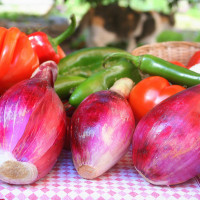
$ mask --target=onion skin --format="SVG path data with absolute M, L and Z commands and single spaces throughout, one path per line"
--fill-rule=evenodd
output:
M 109 90 L 104 91 L 100 91 L 90 95 L 83 101 L 75 111 L 72 117 L 71 122 L 71 145 L 73 162 L 76 169 L 79 175 L 84 178 L 89 179 L 93 179 L 101 175 L 108 170 L 120 160 L 123 155 L 127 152 L 130 145 L 132 141 L 132 137 L 135 126 L 135 122 L 133 114 L 130 106 L 127 100 L 122 96 L 116 92 Z
M 133 162 L 138 172 L 149 182 L 155 185 L 173 185 L 185 182 L 199 174 L 200 174 L 200 100 L 200 84 L 180 92 L 170 97 L 155 107 L 141 119 L 136 128 L 133 138 Z
M 52 87 L 57 75 L 57 66 L 54 62 L 48 61 L 50 62 L 43 63 L 34 74 L 31 79 L 20 82 L 9 89 L 0 99 L 0 147 L 0 180 L 12 184 L 30 184 L 44 177 L 53 167 L 63 147 L 66 128 L 66 116 L 63 104 Z
M 71 150 L 71 144 L 70 140 L 71 142 L 70 130 L 71 118 L 76 108 L 74 107 L 70 104 L 68 103 L 70 102 L 66 101 L 64 102 L 63 102 L 66 113 L 66 135 L 64 147 L 67 150 Z

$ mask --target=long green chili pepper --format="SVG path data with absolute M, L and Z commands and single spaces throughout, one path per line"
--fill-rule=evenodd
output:
M 139 69 L 143 72 L 152 75 L 157 75 L 165 78 L 171 82 L 176 84 L 188 86 L 193 86 L 197 84 L 200 84 L 200 74 L 199 74 L 188 69 L 173 64 L 158 57 L 151 55 L 148 54 L 139 56 L 135 56 L 129 53 L 125 52 L 118 52 L 120 53 L 115 53 L 108 55 L 105 59 L 104 64 L 111 59 L 116 58 L 125 58 L 129 60 Z
M 100 71 L 94 74 L 88 78 L 77 87 L 72 94 L 69 99 L 69 102 L 72 106 L 77 107 L 86 97 L 95 92 L 108 89 L 113 85 L 115 81 L 123 77 L 127 77 L 132 79 L 135 83 L 138 83 L 141 79 L 141 77 L 139 73 L 137 68 L 130 62 L 125 59 L 115 59 L 115 61 L 110 62 L 110 67 L 103 69 Z
M 103 69 L 103 65 L 102 65 L 105 58 L 107 56 L 112 53 L 119 52 L 124 52 L 124 50 L 108 47 L 93 47 L 91 48 L 86 48 L 79 50 L 78 50 L 67 55 L 65 58 L 61 59 L 58 65 L 59 70 L 59 74 L 66 75 L 64 74 L 71 75 L 76 75 L 86 77 L 88 77 L 102 69 Z
M 60 98 L 61 100 L 65 100 L 65 99 L 69 98 L 69 97 L 75 88 L 85 80 L 86 78 L 78 76 L 66 75 L 62 75 L 64 76 L 58 76 L 55 82 L 54 87 L 54 88 L 56 92 Z

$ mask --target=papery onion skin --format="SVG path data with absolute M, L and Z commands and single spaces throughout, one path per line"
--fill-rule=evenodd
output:
M 10 174 L 3 168 L 4 162 L 0 160 L 0 180 L 13 184 L 30 184 L 44 177 L 53 167 L 63 147 L 66 128 L 66 116 L 63 104 L 51 86 L 56 78 L 57 66 L 54 62 L 46 62 L 41 65 L 40 68 L 33 78 L 21 82 L 12 87 L 1 97 L 0 102 L 0 154 L 2 155 L 6 152 L 10 153 L 11 157 L 5 155 L 5 159 L 9 159 L 14 163 L 18 164 L 29 163 L 36 168 L 35 174 L 33 179 L 29 180 L 25 177 L 19 178 L 19 179 L 15 176 L 13 171 L 18 169 L 10 166 Z
M 185 182 L 199 174 L 200 174 L 200 99 L 200 84 L 180 92 L 174 95 L 158 105 L 154 108 L 143 118 L 141 120 L 137 126 L 133 138 L 133 163 L 140 174 L 149 182 L 156 185 L 173 185 Z
M 79 106 L 74 113 L 72 117 L 71 124 L 71 137 L 72 156 L 75 168 L 81 177 L 88 179 L 93 179 L 101 175 L 108 170 L 121 159 L 122 156 L 127 152 L 132 140 L 132 137 L 135 126 L 135 122 L 133 114 L 130 106 L 127 100 L 123 97 L 117 93 L 113 91 L 108 90 L 94 93 L 87 97 Z

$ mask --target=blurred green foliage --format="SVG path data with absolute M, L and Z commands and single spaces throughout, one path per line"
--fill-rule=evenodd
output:
M 197 31 L 197 36 L 195 37 L 194 42 L 200 42 L 200 30 L 198 33 Z
M 200 31 L 193 31 L 187 30 L 183 31 L 179 32 L 181 31 L 170 30 L 166 30 L 162 32 L 157 36 L 156 40 L 157 42 L 174 41 L 185 41 L 200 42 Z
M 182 22 L 176 25 L 181 30 L 183 25 L 185 27 L 191 28 L 190 24 L 194 24 L 194 29 L 191 31 L 195 32 L 193 35 L 189 32 L 183 32 L 170 31 L 166 31 L 158 36 L 157 39 L 158 42 L 163 41 L 169 41 L 178 40 L 176 41 L 187 40 L 200 42 L 200 27 L 197 22 L 200 18 L 200 0 L 65 0 L 67 1 L 61 0 L 55 0 L 55 4 L 51 12 L 47 15 L 54 15 L 62 17 L 69 18 L 72 14 L 76 14 L 77 23 L 91 6 L 95 6 L 98 4 L 104 4 L 104 5 L 112 3 L 116 3 L 120 5 L 125 7 L 129 6 L 134 9 L 140 10 L 142 11 L 153 10 L 166 13 L 169 13 L 172 9 L 177 8 L 179 1 L 188 1 L 191 6 L 191 8 L 183 13 L 179 13 L 178 22 Z M 6 18 L 15 21 L 22 18 L 27 19 L 28 16 L 24 16 L 20 15 L 13 10 L 13 12 L 3 13 L 0 8 L 0 18 Z M 186 21 L 184 17 L 185 15 L 189 16 Z M 45 16 L 36 16 L 39 17 L 47 17 Z M 84 39 L 82 37 L 81 41 Z
M 80 3 L 88 3 L 92 6 L 96 6 L 100 4 L 105 5 L 113 3 L 119 4 L 123 2 L 125 2 L 127 4 L 131 4 L 131 2 L 137 3 L 135 2 L 140 2 L 144 4 L 148 4 L 148 1 L 150 0 L 122 0 L 124 1 L 120 0 L 80 0 Z M 177 7 L 178 3 L 183 0 L 180 0 L 151 0 L 151 3 L 155 5 L 157 5 L 165 3 L 166 5 L 169 9 L 174 9 L 172 8 Z M 184 0 L 187 1 L 191 6 L 192 4 L 192 6 L 197 4 L 198 2 L 199 4 L 199 0 Z
M 175 31 L 169 30 L 165 30 L 167 31 L 164 31 L 158 35 L 156 39 L 158 43 L 159 42 L 172 41 L 183 41 L 184 39 L 183 34 L 179 33 Z
M 154 10 L 160 12 L 166 13 L 170 13 L 171 11 L 175 12 L 178 8 L 180 2 L 184 1 L 188 1 L 191 9 L 186 12 L 190 15 L 194 17 L 200 17 L 200 14 L 198 5 L 200 5 L 200 0 L 66 0 L 65 2 L 62 0 L 55 0 L 55 4 L 56 6 L 54 8 L 53 13 L 57 15 L 69 17 L 73 12 L 75 14 L 78 20 L 84 15 L 91 6 L 94 7 L 99 3 L 104 5 L 112 3 L 117 3 L 118 5 L 126 7 L 129 6 L 134 9 L 143 11 Z

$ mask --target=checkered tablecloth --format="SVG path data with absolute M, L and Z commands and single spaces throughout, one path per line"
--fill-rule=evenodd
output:
M 0 182 L 0 199 L 11 200 L 79 200 L 84 199 L 91 200 L 95 199 L 102 200 L 116 200 L 120 199 L 129 200 L 166 200 L 200 200 L 200 178 L 195 178 L 183 184 L 170 187 L 166 187 L 154 186 L 146 182 L 135 170 L 132 163 L 131 154 L 130 150 L 115 166 L 102 176 L 94 180 L 85 180 L 78 175 L 73 165 L 70 152 L 65 150 L 64 149 L 57 163 L 51 172 L 43 179 L 31 185 L 19 186 L 10 185 Z

